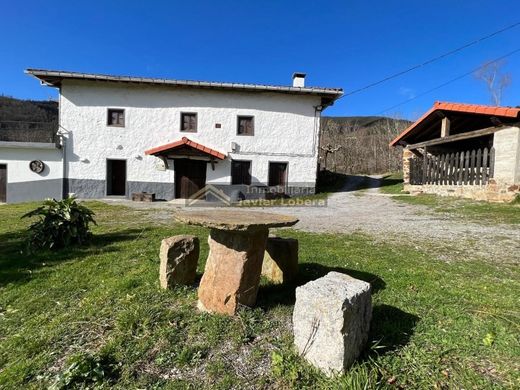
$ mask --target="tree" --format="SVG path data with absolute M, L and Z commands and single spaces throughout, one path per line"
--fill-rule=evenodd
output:
M 508 87 L 511 83 L 511 75 L 502 71 L 503 66 L 505 65 L 505 61 L 491 61 L 483 64 L 474 74 L 477 79 L 484 82 L 490 94 L 491 100 L 494 105 L 499 106 L 501 102 L 504 89 Z

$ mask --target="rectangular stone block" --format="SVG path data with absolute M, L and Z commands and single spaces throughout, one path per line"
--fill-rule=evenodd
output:
M 269 237 L 267 243 L 262 266 L 262 275 L 268 279 L 275 283 L 286 283 L 294 280 L 298 272 L 298 240 L 290 238 Z
M 190 285 L 194 283 L 196 275 L 196 271 L 198 263 L 199 253 L 199 241 L 198 237 L 190 235 L 177 235 L 162 240 L 160 250 L 160 284 L 162 288 L 169 289 L 176 285 Z
M 330 272 L 326 276 L 310 282 L 296 289 L 296 301 L 293 314 L 293 322 L 294 342 L 298 351 L 305 359 L 328 375 L 341 374 L 357 359 L 364 348 L 367 341 L 372 312 L 370 284 L 338 272 Z

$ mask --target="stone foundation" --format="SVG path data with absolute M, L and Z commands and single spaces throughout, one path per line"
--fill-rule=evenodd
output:
M 520 185 L 516 184 L 499 183 L 495 180 L 491 179 L 488 185 L 417 185 L 405 184 L 404 191 L 408 192 L 413 195 L 417 195 L 422 193 L 427 194 L 432 194 L 442 196 L 450 196 L 476 200 L 478 201 L 501 202 L 512 202 L 520 192 Z

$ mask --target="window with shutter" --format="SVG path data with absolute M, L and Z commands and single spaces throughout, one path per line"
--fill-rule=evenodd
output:
M 233 160 L 231 167 L 231 175 L 232 177 L 231 184 L 236 184 L 251 185 L 251 161 L 245 161 Z
M 244 135 L 253 136 L 254 134 L 254 117 L 252 116 L 238 116 L 237 125 L 237 135 Z
M 181 131 L 188 132 L 196 132 L 197 130 L 197 114 L 195 113 L 181 113 Z
M 125 113 L 124 109 L 111 109 L 109 108 L 107 112 L 107 125 L 109 126 L 124 127 L 125 125 Z

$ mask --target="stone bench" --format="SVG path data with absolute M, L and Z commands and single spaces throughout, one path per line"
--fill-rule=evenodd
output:
M 177 235 L 162 240 L 160 250 L 160 284 L 162 288 L 169 289 L 176 285 L 192 285 L 195 281 L 199 255 L 199 240 L 196 236 L 188 235 Z
M 262 275 L 274 283 L 286 283 L 294 280 L 298 272 L 298 240 L 290 238 L 281 238 L 273 236 L 268 238 L 262 266 Z
M 152 202 L 156 201 L 155 200 L 155 193 L 139 192 L 141 193 L 132 193 L 131 196 L 132 201 Z
M 330 272 L 326 276 L 310 282 L 296 289 L 296 301 L 293 314 L 293 322 L 294 342 L 298 351 L 305 359 L 328 375 L 341 374 L 359 357 L 367 341 L 372 312 L 370 284 L 338 272 Z

